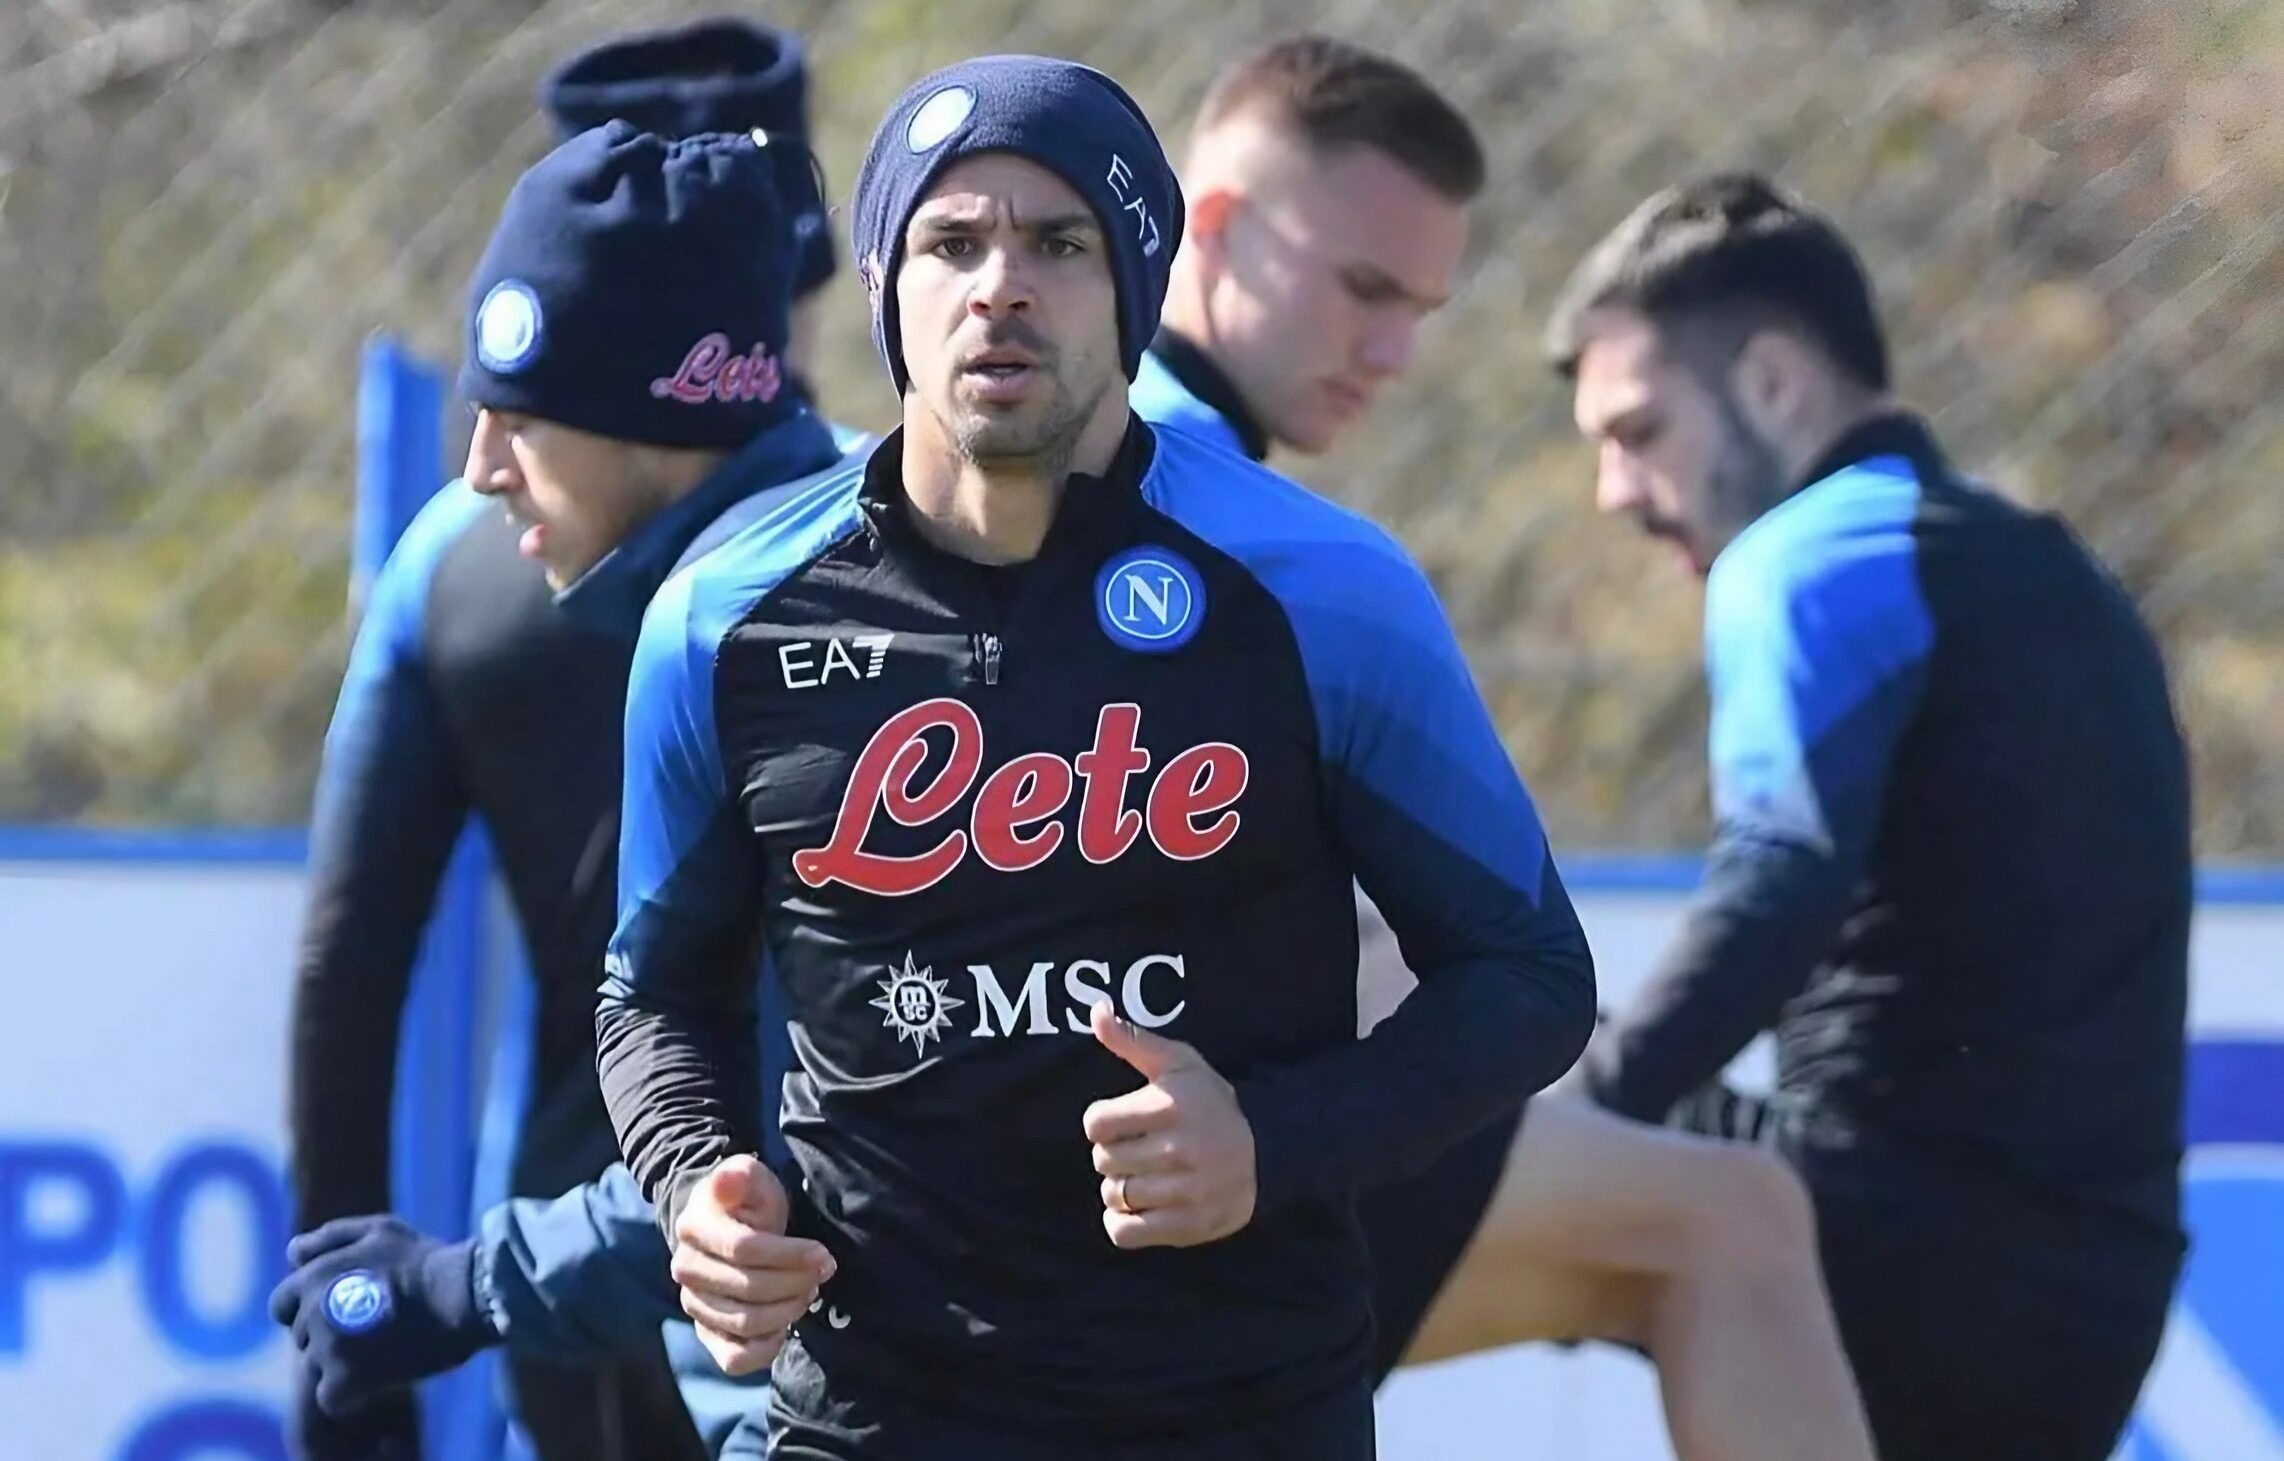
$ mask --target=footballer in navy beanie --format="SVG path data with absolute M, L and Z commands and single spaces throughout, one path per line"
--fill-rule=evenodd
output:
M 1076 63 L 1037 56 L 999 55 L 962 62 L 927 76 L 897 99 L 872 141 L 856 184 L 852 244 L 871 298 L 875 339 L 899 392 L 908 385 L 897 316 L 895 280 L 911 218 L 943 171 L 964 158 L 997 151 L 1022 157 L 1060 176 L 1088 204 L 1103 229 L 1117 295 L 1121 361 L 1131 381 L 1155 332 L 1184 219 L 1178 180 L 1140 106 L 1108 75 Z
M 616 120 L 562 144 L 517 180 L 469 287 L 466 351 L 457 389 L 472 406 L 533 416 L 617 440 L 674 448 L 728 450 L 804 408 L 781 363 L 789 331 L 792 231 L 762 147 L 749 135 L 703 135 L 671 141 Z
M 837 254 L 811 146 L 806 49 L 792 32 L 733 17 L 716 17 L 681 26 L 619 35 L 568 59 L 543 81 L 539 99 L 561 141 L 615 119 L 666 137 L 759 130 L 767 132 L 779 193 L 791 214 L 797 250 L 793 288 L 796 299 L 824 285 L 836 270 Z

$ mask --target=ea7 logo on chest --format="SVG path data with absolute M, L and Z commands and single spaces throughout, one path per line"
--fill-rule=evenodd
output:
M 1148 786 L 1140 811 L 1126 806 L 1128 783 L 1151 767 L 1152 756 L 1138 745 L 1141 708 L 1132 704 L 1109 705 L 1099 713 L 1093 746 L 1070 759 L 1041 751 L 1018 756 L 982 779 L 966 828 L 954 828 L 925 852 L 902 857 L 865 850 L 865 844 L 880 814 L 903 827 L 920 828 L 947 817 L 976 784 L 983 766 L 983 728 L 974 710 L 957 699 L 937 698 L 911 707 L 880 725 L 857 758 L 827 845 L 795 852 L 792 870 L 812 889 L 836 883 L 887 897 L 921 892 L 946 878 L 972 850 L 997 872 L 1016 873 L 1038 867 L 1060 851 L 1070 832 L 1058 818 L 1075 793 L 1080 794 L 1075 839 L 1080 855 L 1098 866 L 1123 857 L 1145 833 L 1165 857 L 1185 861 L 1208 858 L 1226 847 L 1240 828 L 1236 805 L 1248 785 L 1250 766 L 1243 749 L 1223 742 L 1197 745 L 1172 756 Z M 950 730 L 951 754 L 926 784 L 914 785 L 928 757 L 927 732 Z
M 778 652 L 785 685 L 792 690 L 814 688 L 831 682 L 836 675 L 852 680 L 878 678 L 884 668 L 887 652 L 894 638 L 891 632 L 817 641 L 798 641 L 779 645 Z

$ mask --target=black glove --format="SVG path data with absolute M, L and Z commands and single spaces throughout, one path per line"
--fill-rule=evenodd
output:
M 293 1408 L 287 1418 L 286 1455 L 293 1461 L 421 1461 L 420 1430 L 416 1395 L 408 1389 L 382 1394 L 342 1418 L 329 1415 L 317 1402 L 318 1373 L 306 1364 L 299 1369 Z
M 314 1380 L 313 1400 L 326 1415 L 350 1418 L 375 1397 L 455 1367 L 500 1338 L 473 1292 L 473 1242 L 444 1243 L 427 1237 L 392 1216 L 360 1216 L 335 1220 L 291 1240 L 286 1255 L 293 1269 L 270 1297 L 271 1316 L 290 1329 Z

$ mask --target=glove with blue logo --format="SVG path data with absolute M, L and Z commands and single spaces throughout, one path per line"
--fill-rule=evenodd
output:
M 361 1216 L 335 1220 L 291 1240 L 286 1255 L 293 1269 L 270 1296 L 271 1317 L 291 1329 L 313 1380 L 316 1405 L 328 1415 L 346 1418 L 375 1397 L 455 1367 L 500 1338 L 473 1291 L 474 1243 L 433 1240 L 393 1216 Z

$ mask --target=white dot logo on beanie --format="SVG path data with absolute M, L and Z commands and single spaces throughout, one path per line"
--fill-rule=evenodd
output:
M 929 96 L 913 114 L 906 131 L 907 147 L 915 154 L 927 152 L 945 141 L 972 113 L 976 100 L 974 92 L 965 85 L 946 86 Z
M 538 351 L 542 319 L 538 296 L 524 283 L 512 279 L 499 282 L 487 293 L 478 311 L 475 330 L 477 355 L 482 366 L 496 373 L 509 373 L 529 363 Z

